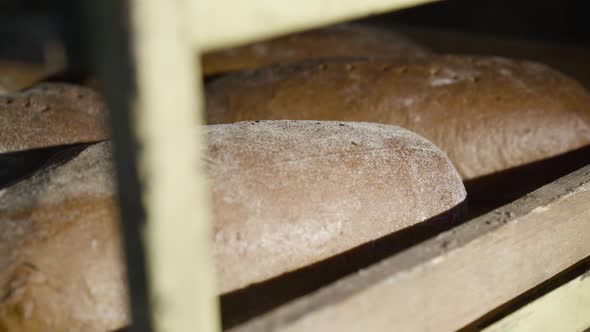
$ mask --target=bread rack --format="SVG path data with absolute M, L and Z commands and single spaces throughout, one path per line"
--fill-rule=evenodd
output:
M 305 0 L 293 1 L 271 0 L 168 0 L 130 1 L 128 7 L 121 0 L 90 1 L 85 11 L 92 20 L 92 32 L 107 96 L 112 110 L 113 129 L 132 301 L 133 331 L 148 331 L 152 324 L 155 331 L 219 331 L 220 318 L 209 256 L 207 177 L 197 167 L 204 140 L 199 129 L 203 112 L 200 67 L 194 60 L 195 53 L 419 4 L 430 0 Z M 381 326 L 394 311 L 397 318 L 395 329 L 412 331 L 457 330 L 505 305 L 518 295 L 528 292 L 564 271 L 585 269 L 590 252 L 590 165 L 506 206 L 438 235 L 370 267 L 363 273 L 349 276 L 231 329 L 237 331 L 288 331 L 328 330 L 338 317 L 338 326 L 358 321 L 360 317 L 376 325 L 367 325 L 366 330 Z M 487 331 L 532 330 L 540 326 L 547 327 L 548 312 L 552 312 L 549 323 L 563 331 L 580 330 L 590 326 L 590 278 L 579 277 L 514 311 L 487 327 Z M 148 309 L 147 288 L 151 305 Z

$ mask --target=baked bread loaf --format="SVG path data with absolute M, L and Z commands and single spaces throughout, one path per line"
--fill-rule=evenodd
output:
M 400 33 L 382 29 L 355 24 L 343 24 L 272 39 L 240 47 L 205 53 L 202 58 L 203 72 L 208 75 L 261 67 L 274 64 L 298 61 L 317 58 L 342 56 L 361 57 L 387 57 L 395 61 L 405 61 L 409 59 L 421 58 L 430 54 L 427 50 L 409 39 Z
M 318 61 L 292 65 L 276 66 L 226 76 L 215 80 L 207 86 L 207 121 L 212 124 L 250 120 L 283 119 L 363 121 L 398 125 L 424 136 L 443 150 L 454 163 L 463 179 L 472 179 L 577 149 L 590 143 L 590 94 L 577 82 L 541 64 L 495 57 L 439 56 L 427 60 L 401 65 L 383 60 L 359 61 Z
M 208 126 L 209 154 L 206 158 L 207 170 L 211 177 L 214 238 L 214 255 L 221 294 L 316 262 L 453 209 L 465 199 L 465 190 L 456 171 L 443 153 L 424 138 L 398 127 L 363 123 L 268 121 Z M 34 176 L 0 192 L 0 292 L 0 331 L 52 332 L 77 331 L 110 331 L 129 325 L 125 271 L 121 254 L 109 143 L 100 143 L 90 147 L 66 163 L 39 171 Z
M 39 64 L 27 63 L 14 61 L 0 60 L 0 94 L 15 92 L 24 88 L 26 88 L 34 84 L 45 77 L 48 73 L 48 72 L 44 65 Z
M 208 126 L 209 153 L 207 167 L 212 186 L 212 207 L 214 231 L 214 260 L 217 266 L 219 291 L 224 294 L 317 262 L 417 223 L 451 210 L 465 199 L 465 190 L 458 174 L 444 153 L 427 140 L 399 127 L 365 123 L 298 121 L 264 121 L 260 122 L 244 122 L 228 125 Z
M 125 269 L 122 262 L 116 206 L 113 200 L 114 190 L 108 143 L 102 143 L 88 148 L 75 158 L 63 165 L 42 170 L 32 177 L 0 192 L 0 289 L 2 296 L 0 303 L 0 331 L 61 332 L 77 331 L 96 332 L 113 331 L 128 324 L 130 319 L 127 308 L 127 292 L 125 282 Z
M 4 153 L 78 143 L 95 142 L 108 139 L 110 135 L 107 120 L 107 110 L 105 102 L 99 94 L 90 89 L 74 85 L 57 83 L 42 83 L 29 89 L 9 94 L 0 95 L 0 153 Z

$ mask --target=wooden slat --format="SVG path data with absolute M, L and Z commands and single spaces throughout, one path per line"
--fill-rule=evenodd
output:
M 387 11 L 413 6 L 424 3 L 436 1 L 436 0 L 301 0 L 294 1 L 287 0 L 193 0 L 190 20 L 193 24 L 193 39 L 199 46 L 201 50 L 231 46 L 264 38 L 301 30 Z
M 590 165 L 528 195 L 511 204 L 475 219 L 335 283 L 233 329 L 233 331 L 434 331 L 452 331 L 462 327 L 496 307 L 523 293 L 590 255 Z
M 590 327 L 590 270 L 584 274 L 523 307 L 501 320 L 484 329 L 483 332 L 505 332 L 568 331 L 584 331 Z
M 192 43 L 190 39 L 186 1 L 137 0 L 132 2 L 133 26 L 133 36 L 138 82 L 138 96 L 135 111 L 135 132 L 141 145 L 140 156 L 140 174 L 144 190 L 142 199 L 146 208 L 147 225 L 144 233 L 147 246 L 149 278 L 151 289 L 154 324 L 157 331 L 189 331 L 212 332 L 220 328 L 209 245 L 208 198 L 205 177 L 199 156 L 203 149 L 204 139 L 199 132 L 202 110 L 201 95 L 194 92 L 200 90 L 199 69 L 194 67 Z

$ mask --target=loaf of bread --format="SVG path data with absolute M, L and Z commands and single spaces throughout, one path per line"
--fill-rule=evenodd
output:
M 74 159 L 61 166 L 49 168 L 37 173 L 32 177 L 0 192 L 0 289 L 2 296 L 0 303 L 0 331 L 57 332 L 81 331 L 90 332 L 113 331 L 129 323 L 124 267 L 122 259 L 112 176 L 112 165 L 109 158 L 109 144 L 101 143 L 85 150 Z
M 204 74 L 217 74 L 246 69 L 251 69 L 274 64 L 326 57 L 348 56 L 355 57 L 387 57 L 394 61 L 402 62 L 409 59 L 422 58 L 430 54 L 427 50 L 399 33 L 382 29 L 355 24 L 343 24 L 321 29 L 318 29 L 260 42 L 240 47 L 207 53 L 203 55 L 202 60 Z
M 209 152 L 206 166 L 212 182 L 212 205 L 214 232 L 214 257 L 217 267 L 220 293 L 226 293 L 304 267 L 448 211 L 464 200 L 465 191 L 457 172 L 444 154 L 426 139 L 399 127 L 375 124 L 343 122 L 281 121 L 265 121 L 208 126 Z
M 0 94 L 11 93 L 29 87 L 45 77 L 48 73 L 47 69 L 42 64 L 25 63 L 16 61 L 0 60 Z
M 22 91 L 0 95 L 0 153 L 20 151 L 69 144 L 101 141 L 110 137 L 107 119 L 107 110 L 105 102 L 99 94 L 90 89 L 74 85 L 57 83 L 43 83 Z
M 398 125 L 424 136 L 443 150 L 454 163 L 463 179 L 471 179 L 518 166 L 576 149 L 590 143 L 590 94 L 577 82 L 541 64 L 494 57 L 438 56 L 427 60 L 401 65 L 382 60 L 362 61 L 317 61 L 293 65 L 275 66 L 226 76 L 215 80 L 207 86 L 207 108 L 208 122 L 214 124 L 250 120 L 283 119 L 361 121 Z
M 213 251 L 218 273 L 220 294 L 237 289 L 313 263 L 451 210 L 465 199 L 465 190 L 456 171 L 443 153 L 424 138 L 398 127 L 366 123 L 271 121 L 211 126 L 207 128 L 209 153 L 205 160 L 211 178 L 213 219 Z M 33 176 L 0 192 L 0 289 L 2 293 L 0 304 L 0 331 L 52 332 L 77 331 L 93 332 L 115 330 L 129 324 L 125 271 L 121 254 L 109 143 L 100 143 L 90 147 L 66 163 L 39 171 Z

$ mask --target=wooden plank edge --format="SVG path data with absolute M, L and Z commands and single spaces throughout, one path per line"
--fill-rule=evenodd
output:
M 309 0 L 287 1 L 265 0 L 218 0 L 214 1 L 204 0 L 193 0 L 191 3 L 193 7 L 189 12 L 193 23 L 193 41 L 204 51 L 241 44 L 298 31 L 379 13 L 401 9 L 439 0 L 367 0 L 363 1 L 351 0 Z
M 515 312 L 521 308 L 555 290 L 581 275 L 590 269 L 590 254 L 589 256 L 564 270 L 559 273 L 555 276 L 541 283 L 533 288 L 488 312 L 484 315 L 460 329 L 456 332 L 479 332 Z
M 573 280 L 538 299 L 530 303 L 497 322 L 482 330 L 482 332 L 497 332 L 504 331 L 508 332 L 515 331 L 523 332 L 548 331 L 583 331 L 590 328 L 590 270 Z
M 403 330 L 438 331 L 459 329 L 492 309 L 539 284 L 586 257 L 590 254 L 590 188 L 590 166 L 586 166 L 508 205 L 475 219 L 335 283 L 230 330 L 235 331 L 274 331 L 369 330 L 373 331 L 398 329 Z

